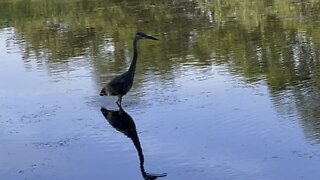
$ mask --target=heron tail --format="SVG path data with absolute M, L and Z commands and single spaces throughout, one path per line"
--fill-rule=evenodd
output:
M 99 95 L 102 96 L 107 96 L 106 90 L 107 89 L 103 88 L 100 93 Z

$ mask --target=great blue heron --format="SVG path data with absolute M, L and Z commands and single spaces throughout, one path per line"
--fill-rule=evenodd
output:
M 101 96 L 118 96 L 117 104 L 121 104 L 122 100 L 122 96 L 126 95 L 127 92 L 131 89 L 133 82 L 136 67 L 138 55 L 137 46 L 138 40 L 143 39 L 147 39 L 158 40 L 158 39 L 141 32 L 137 32 L 133 41 L 133 46 L 134 50 L 133 57 L 131 64 L 128 70 L 122 74 L 115 77 L 101 90 L 100 95 Z
M 151 174 L 146 172 L 144 166 L 144 157 L 142 149 L 134 121 L 130 115 L 124 111 L 122 107 L 118 104 L 117 104 L 119 107 L 119 111 L 109 110 L 103 107 L 102 106 L 101 111 L 104 116 L 109 123 L 117 130 L 121 132 L 129 138 L 131 139 L 138 153 L 139 158 L 140 162 L 140 167 L 141 173 L 145 180 L 154 180 L 160 177 L 164 177 L 168 174 L 165 173 L 161 174 Z

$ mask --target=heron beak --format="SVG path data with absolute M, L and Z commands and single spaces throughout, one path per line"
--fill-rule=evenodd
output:
M 147 39 L 158 40 L 160 40 L 151 36 L 146 36 Z

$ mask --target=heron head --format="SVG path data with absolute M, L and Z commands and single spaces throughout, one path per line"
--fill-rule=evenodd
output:
M 147 39 L 158 40 L 158 39 L 151 36 L 144 34 L 146 33 L 139 32 L 137 33 L 136 33 L 135 37 L 139 39 Z

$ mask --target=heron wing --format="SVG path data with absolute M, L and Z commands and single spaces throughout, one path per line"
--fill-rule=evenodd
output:
M 129 90 L 127 90 L 130 85 L 129 79 L 127 77 L 127 73 L 126 73 L 119 75 L 112 79 L 107 85 L 107 89 L 111 94 L 116 95 L 120 95 L 118 94 L 124 95 Z

